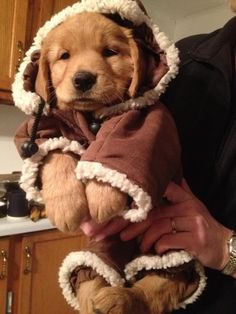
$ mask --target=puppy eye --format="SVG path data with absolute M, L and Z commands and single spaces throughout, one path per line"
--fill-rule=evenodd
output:
M 64 60 L 69 59 L 70 55 L 68 52 L 65 52 L 61 54 L 59 59 L 62 60 Z
M 117 55 L 118 55 L 118 51 L 112 49 L 106 48 L 103 50 L 103 56 L 106 57 L 111 57 Z

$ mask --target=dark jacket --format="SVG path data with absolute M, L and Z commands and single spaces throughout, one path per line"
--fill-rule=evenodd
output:
M 223 28 L 210 34 L 197 35 L 186 38 L 178 42 L 177 46 L 180 50 L 181 65 L 179 74 L 168 89 L 162 100 L 169 108 L 175 118 L 180 137 L 182 148 L 183 169 L 184 175 L 194 192 L 206 205 L 214 217 L 225 226 L 236 230 L 236 101 L 235 56 L 234 52 L 236 41 L 236 17 L 228 22 Z M 208 279 L 208 288 L 197 303 L 189 306 L 183 313 L 216 314 L 236 314 L 236 280 L 213 270 L 209 270 Z

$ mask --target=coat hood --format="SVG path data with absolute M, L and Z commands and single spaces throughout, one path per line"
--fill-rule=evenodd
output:
M 147 14 L 143 6 L 139 0 L 84 0 L 66 8 L 54 16 L 41 27 L 35 36 L 34 41 L 30 49 L 26 52 L 26 56 L 20 66 L 12 87 L 13 95 L 13 99 L 16 106 L 27 114 L 33 114 L 37 112 L 42 101 L 41 97 L 34 91 L 34 88 L 25 88 L 25 81 L 29 79 L 28 75 L 25 71 L 34 68 L 37 61 L 37 57 L 35 57 L 35 52 L 40 51 L 44 39 L 49 32 L 68 18 L 76 14 L 84 12 L 94 12 L 109 15 L 113 15 L 118 14 L 121 20 L 128 21 L 132 24 L 134 29 L 143 26 L 148 30 L 148 36 L 146 30 L 143 39 L 152 50 L 161 51 L 165 60 L 166 70 L 160 78 L 156 86 L 146 91 L 141 95 L 135 98 L 131 98 L 119 104 L 108 107 L 104 107 L 94 114 L 99 118 L 136 108 L 140 108 L 154 104 L 165 90 L 170 81 L 177 75 L 179 62 L 178 51 L 174 44 L 170 42 L 164 33 L 160 31 L 158 27 Z M 45 105 L 44 114 L 48 113 L 50 109 L 49 103 Z M 35 70 L 33 75 L 35 78 Z

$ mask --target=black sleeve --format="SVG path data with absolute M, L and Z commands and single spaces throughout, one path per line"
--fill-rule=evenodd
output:
M 208 193 L 216 175 L 215 170 L 215 165 L 218 151 L 228 123 L 230 110 L 227 104 L 227 96 L 224 91 L 227 90 L 226 82 L 219 71 L 210 65 L 192 60 L 190 58 L 181 65 L 179 73 L 175 80 L 171 83 L 166 92 L 161 99 L 164 104 L 168 107 L 175 120 L 179 134 L 182 148 L 182 158 L 184 175 L 196 195 L 206 202 Z

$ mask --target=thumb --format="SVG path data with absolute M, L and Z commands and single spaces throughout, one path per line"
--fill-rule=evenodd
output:
M 164 197 L 169 201 L 174 204 L 176 204 L 184 202 L 193 198 L 192 192 L 184 189 L 181 181 L 181 186 L 173 182 L 170 182 L 165 192 Z

